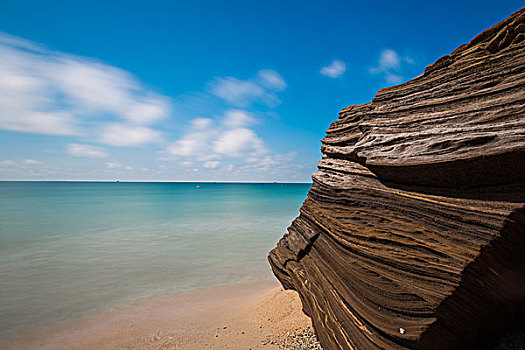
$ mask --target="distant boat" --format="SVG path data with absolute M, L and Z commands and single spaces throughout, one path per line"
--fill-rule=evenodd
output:
M 199 185 L 195 186 L 198 188 L 202 188 L 204 186 Z

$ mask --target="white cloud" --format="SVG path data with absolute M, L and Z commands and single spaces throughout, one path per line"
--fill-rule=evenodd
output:
M 245 111 L 236 109 L 232 109 L 225 112 L 218 125 L 208 119 L 199 118 L 191 121 L 189 130 L 181 139 L 177 140 L 168 146 L 167 153 L 179 157 L 191 157 L 201 161 L 210 161 L 210 163 L 224 157 L 239 158 L 247 158 L 256 155 L 260 155 L 268 152 L 267 148 L 264 142 L 249 126 L 255 123 L 255 118 L 249 113 Z
M 216 168 L 220 165 L 220 162 L 218 161 L 208 161 L 204 163 L 204 167 L 207 168 L 211 169 Z
M 346 70 L 346 66 L 345 62 L 338 60 L 334 60 L 330 65 L 323 67 L 320 71 L 320 73 L 328 77 L 333 78 L 337 78 L 343 75 Z
M 297 156 L 297 152 L 290 152 L 286 154 L 263 155 L 261 156 L 250 157 L 244 161 L 248 164 L 244 167 L 261 170 L 280 169 L 287 169 L 295 167 L 298 167 L 298 165 L 292 163 L 293 159 Z
M 268 151 L 267 150 L 263 141 L 257 136 L 253 130 L 246 128 L 233 128 L 235 129 L 226 130 L 213 144 L 213 149 L 216 153 L 223 154 L 230 157 L 242 157 L 251 154 L 262 154 Z
M 384 71 L 388 70 L 389 69 L 399 69 L 400 67 L 400 57 L 395 51 L 388 49 L 381 51 L 379 62 L 379 68 Z
M 147 127 L 128 124 L 111 123 L 104 126 L 103 127 L 100 132 L 99 142 L 114 146 L 138 146 L 160 141 L 161 137 L 161 133 L 158 131 Z
M 226 112 L 222 123 L 228 127 L 239 127 L 248 126 L 254 123 L 255 120 L 250 113 L 242 110 L 233 109 Z
M 23 164 L 28 165 L 37 165 L 42 164 L 42 162 L 37 160 L 29 159 L 25 159 L 23 162 Z
M 174 142 L 168 146 L 168 152 L 173 155 L 189 157 L 194 155 L 199 152 L 203 144 L 200 142 L 200 138 L 199 134 L 187 134 L 184 139 L 178 140 Z
M 218 135 L 220 129 L 214 127 L 214 120 L 207 118 L 197 118 L 190 121 L 190 126 L 186 134 L 182 138 L 171 143 L 167 148 L 167 152 L 172 155 L 183 157 L 197 157 L 201 160 L 205 160 L 213 156 L 210 146 L 210 141 Z
M 99 113 L 108 113 L 137 124 L 150 124 L 166 117 L 169 109 L 167 99 L 141 88 L 140 84 L 130 73 L 115 67 L 82 58 L 65 56 L 57 58 L 55 62 L 49 68 L 56 87 L 62 92 L 73 106 L 82 110 L 84 114 Z
M 217 78 L 211 85 L 211 93 L 218 97 L 223 99 L 232 104 L 238 106 L 245 106 L 264 94 L 264 89 L 251 81 L 245 80 L 241 80 L 231 77 L 227 77 L 225 78 Z
M 280 101 L 275 92 L 285 90 L 286 83 L 282 77 L 276 72 L 272 70 L 261 70 L 254 79 L 242 80 L 233 77 L 217 78 L 210 83 L 210 92 L 214 95 L 224 100 L 230 104 L 239 107 L 246 107 L 256 102 L 262 103 L 269 106 L 279 105 Z
M 11 166 L 16 164 L 17 163 L 11 160 L 3 160 L 5 161 L 0 161 L 0 166 Z
M 29 50 L 36 51 L 42 51 L 43 49 L 41 46 L 37 45 L 30 41 L 25 39 L 14 36 L 4 32 L 0 32 L 0 45 L 3 45 L 14 46 Z
M 121 168 L 122 166 L 122 164 L 114 162 L 106 162 L 106 166 L 107 168 L 112 169 Z
M 29 41 L 6 34 L 0 33 L 0 86 L 0 129 L 25 132 L 55 135 L 76 135 L 93 141 L 96 137 L 97 129 L 109 118 L 138 126 L 151 125 L 167 117 L 170 112 L 170 99 L 145 88 L 141 82 L 127 71 L 90 59 L 49 50 Z
M 16 49 L 6 46 L 4 41 L 0 40 L 0 76 L 3 76 L 0 80 L 0 129 L 15 131 L 59 135 L 73 135 L 79 133 L 78 123 L 71 114 L 60 109 L 52 107 L 54 102 L 53 97 L 54 92 L 49 90 L 48 81 L 42 77 L 44 69 L 43 62 L 34 59 L 33 55 L 20 48 Z
M 414 60 L 410 57 L 406 56 L 402 59 L 396 51 L 390 49 L 386 49 L 381 52 L 378 62 L 378 65 L 369 69 L 370 74 L 381 74 L 384 78 L 387 83 L 392 84 L 396 84 L 402 82 L 404 78 L 402 75 L 403 62 L 405 64 L 413 64 Z
M 211 139 L 215 136 L 216 132 L 213 128 L 201 128 L 203 127 L 195 128 L 195 127 L 190 129 L 190 131 L 180 139 L 174 142 L 169 145 L 167 150 L 170 154 L 178 156 L 187 157 L 193 157 L 199 155 L 206 155 L 210 153 L 209 147 L 209 143 Z
M 246 176 L 243 174 L 252 174 L 257 173 L 272 174 L 279 177 L 284 175 L 289 178 L 292 178 L 298 174 L 298 169 L 304 168 L 303 166 L 294 162 L 293 161 L 296 156 L 296 152 L 292 152 L 285 154 L 270 154 L 259 156 L 257 156 L 247 159 L 244 165 L 240 166 L 235 172 L 237 176 Z
M 105 150 L 99 147 L 83 144 L 78 144 L 74 143 L 67 145 L 67 153 L 71 155 L 79 157 L 92 158 L 104 158 L 108 156 Z
M 389 83 L 395 84 L 403 81 L 403 77 L 397 74 L 396 74 L 388 72 L 386 73 L 385 74 L 385 80 Z
M 257 76 L 257 80 L 263 87 L 277 91 L 281 91 L 285 89 L 287 85 L 283 78 L 275 70 L 266 69 L 258 72 Z
M 216 78 L 208 84 L 207 92 L 186 97 L 175 109 L 196 117 L 187 123 L 186 132 L 180 137 L 169 144 L 163 152 L 159 152 L 159 160 L 167 161 L 178 160 L 181 167 L 195 167 L 198 163 L 204 168 L 213 169 L 209 166 L 216 164 L 221 171 L 230 171 L 250 157 L 261 156 L 270 152 L 262 138 L 257 133 L 254 126 L 258 124 L 258 120 L 253 113 L 247 111 L 248 107 L 255 110 L 262 108 L 267 115 L 271 115 L 271 108 L 281 102 L 276 94 L 286 88 L 286 82 L 280 74 L 273 70 L 265 69 L 260 71 L 252 78 L 244 80 L 231 77 Z M 221 115 L 217 115 L 217 110 L 223 109 L 225 105 L 229 107 Z M 219 166 L 226 161 L 232 161 L 231 167 Z M 203 114 L 213 118 L 202 118 Z M 188 158 L 181 162 L 179 158 Z M 219 97 L 222 101 L 214 97 Z
M 406 57 L 403 57 L 403 59 L 406 63 L 410 64 L 414 64 L 415 62 L 415 61 L 412 57 L 408 56 L 404 56 Z
M 212 126 L 213 122 L 213 120 L 208 118 L 196 118 L 191 121 L 192 127 L 194 127 L 196 129 L 206 129 Z

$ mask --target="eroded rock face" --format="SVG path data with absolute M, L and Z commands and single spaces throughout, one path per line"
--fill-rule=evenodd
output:
M 273 271 L 284 286 L 299 291 L 305 312 L 312 317 L 315 328 L 324 349 L 435 349 L 480 348 L 490 346 L 507 329 L 513 328 L 525 315 L 525 8 L 426 68 L 424 74 L 406 83 L 379 91 L 371 103 L 346 108 L 328 130 L 322 146 L 323 156 L 313 177 L 313 185 L 300 213 L 269 257 Z

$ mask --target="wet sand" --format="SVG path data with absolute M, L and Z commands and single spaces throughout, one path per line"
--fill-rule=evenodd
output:
M 55 325 L 42 327 L 32 332 L 9 339 L 0 344 L 0 349 L 91 349 L 255 349 L 266 349 L 279 348 L 278 342 L 287 335 L 312 325 L 310 319 L 302 313 L 300 299 L 295 291 L 283 291 L 277 281 L 267 281 L 254 283 L 219 287 L 203 290 L 147 299 L 92 314 Z

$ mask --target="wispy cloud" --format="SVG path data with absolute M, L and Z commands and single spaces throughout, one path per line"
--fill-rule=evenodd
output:
M 142 126 L 125 123 L 107 123 L 100 130 L 100 135 L 97 141 L 113 146 L 139 146 L 155 142 L 161 140 L 161 133 L 158 131 L 151 128 Z
M 167 152 L 174 156 L 195 158 L 202 161 L 207 161 L 222 158 L 246 158 L 267 153 L 268 150 L 264 142 L 251 127 L 256 121 L 252 114 L 242 110 L 232 109 L 227 111 L 218 121 L 204 118 L 198 118 L 191 121 L 189 130 L 182 138 L 174 142 L 168 147 Z
M 408 56 L 401 58 L 399 54 L 395 51 L 390 49 L 384 49 L 380 54 L 377 66 L 370 68 L 369 72 L 373 74 L 379 74 L 383 76 L 386 82 L 390 84 L 394 84 L 402 82 L 404 79 L 401 72 L 403 63 L 408 64 L 413 64 L 414 60 Z
M 258 125 L 263 124 L 265 116 L 275 116 L 274 108 L 281 104 L 280 95 L 287 87 L 287 81 L 273 69 L 262 69 L 248 79 L 226 76 L 214 78 L 200 92 L 185 95 L 199 97 L 192 103 L 187 103 L 180 96 L 176 99 L 187 106 L 174 106 L 174 101 L 149 87 L 130 72 L 94 59 L 55 51 L 33 42 L 0 32 L 0 129 L 19 132 L 62 136 L 61 151 L 72 156 L 101 160 L 88 162 L 76 161 L 86 169 L 77 167 L 57 168 L 54 156 L 48 157 L 44 154 L 35 154 L 33 159 L 14 158 L 0 162 L 4 175 L 12 169 L 56 171 L 68 173 L 75 177 L 91 174 L 96 177 L 108 174 L 151 172 L 157 165 L 154 158 L 130 164 L 113 156 L 120 153 L 114 152 L 112 147 L 134 147 L 150 145 L 160 150 L 161 157 L 175 161 L 170 169 L 199 173 L 242 172 L 248 179 L 251 171 L 265 171 L 271 167 L 275 170 L 286 166 L 264 141 Z M 177 111 L 178 120 L 172 124 L 166 120 Z M 92 164 L 98 164 L 98 169 L 87 169 Z
M 197 118 L 190 121 L 189 129 L 183 137 L 170 144 L 167 149 L 168 154 L 183 157 L 198 157 L 209 156 L 211 152 L 210 147 L 210 140 L 214 139 L 218 133 L 218 131 L 214 126 L 214 120 L 207 118 Z
M 262 88 L 252 81 L 246 80 L 241 80 L 231 77 L 226 77 L 224 78 L 218 78 L 213 82 L 211 84 L 211 93 L 218 97 L 223 99 L 230 103 L 240 106 L 245 106 L 264 95 L 264 89 Z
M 346 70 L 346 66 L 345 62 L 338 60 L 334 60 L 327 66 L 323 67 L 320 71 L 321 74 L 331 78 L 336 78 L 340 77 L 344 74 Z
M 281 102 L 275 93 L 286 89 L 286 83 L 282 77 L 276 72 L 272 70 L 262 70 L 252 79 L 243 80 L 232 77 L 227 77 L 217 78 L 210 83 L 209 91 L 214 95 L 237 107 L 246 107 L 254 103 L 261 103 L 269 106 L 273 106 L 277 105 Z
M 225 130 L 213 143 L 213 151 L 218 154 L 222 154 L 231 157 L 242 157 L 253 154 L 262 154 L 267 153 L 267 149 L 263 141 L 256 134 L 253 130 L 242 127 Z
M 242 127 L 251 125 L 255 123 L 254 117 L 249 113 L 243 110 L 231 109 L 226 112 L 222 121 L 223 124 L 227 127 L 235 128 L 236 127 Z
M 220 164 L 220 162 L 218 161 L 208 161 L 204 163 L 204 167 L 207 168 L 213 169 L 218 167 Z
M 2 160 L 4 161 L 0 161 L 0 166 L 11 166 L 16 165 L 16 162 L 11 160 Z
M 67 153 L 71 155 L 79 157 L 92 158 L 104 158 L 108 156 L 105 150 L 99 147 L 94 146 L 85 144 L 78 144 L 75 143 L 67 145 Z
M 122 164 L 115 162 L 106 162 L 106 167 L 109 169 L 113 169 L 122 168 L 123 166 Z
M 199 171 L 199 166 L 211 172 L 224 174 L 228 173 L 232 180 L 238 176 L 249 176 L 250 172 L 269 174 L 279 172 L 288 166 L 293 167 L 297 164 L 285 164 L 278 160 L 280 155 L 273 153 L 257 130 L 257 125 L 264 122 L 264 117 L 275 114 L 271 111 L 281 102 L 278 93 L 286 89 L 287 83 L 279 73 L 270 69 L 259 70 L 253 78 L 243 80 L 233 77 L 216 78 L 209 83 L 206 92 L 186 97 L 177 110 L 188 110 L 192 114 L 198 116 L 187 122 L 186 132 L 180 137 L 169 144 L 165 151 L 161 153 L 160 160 L 179 160 L 179 164 L 189 171 Z M 207 115 L 211 117 L 202 118 L 198 115 Z
M 122 146 L 140 145 L 152 141 L 160 133 L 145 129 L 169 116 L 170 111 L 170 100 L 166 97 L 145 88 L 141 82 L 127 71 L 88 58 L 52 51 L 32 42 L 0 32 L 0 76 L 0 129 L 24 132 L 57 135 L 74 135 L 93 141 Z M 98 140 L 99 130 L 115 129 L 118 124 L 122 125 L 120 131 L 125 130 L 130 139 L 115 143 L 114 138 L 106 135 Z M 130 133 L 131 128 L 146 135 L 138 138 L 135 133 Z
M 387 50 L 382 51 L 380 56 L 379 63 L 379 68 L 382 70 L 395 69 L 399 69 L 400 67 L 400 61 L 401 61 L 399 56 L 395 51 L 387 49 Z
M 183 159 L 178 164 L 194 172 L 199 172 L 199 165 L 208 171 L 219 173 L 232 179 L 239 178 L 244 178 L 248 179 L 255 174 L 270 174 L 277 175 L 286 173 L 292 176 L 300 166 L 292 161 L 296 156 L 295 151 L 287 154 L 274 154 L 255 130 L 258 120 L 255 115 L 244 110 L 229 109 L 220 117 L 215 119 L 207 118 L 196 118 L 190 122 L 189 128 L 183 137 L 169 145 L 165 153 L 167 161 L 171 155 L 174 160 Z
M 42 162 L 37 160 L 31 159 L 25 159 L 23 162 L 24 165 L 38 165 L 42 164 Z
M 276 91 L 281 91 L 285 89 L 287 85 L 283 78 L 275 71 L 270 69 L 266 69 L 258 72 L 256 79 L 257 83 L 262 86 L 268 89 Z

